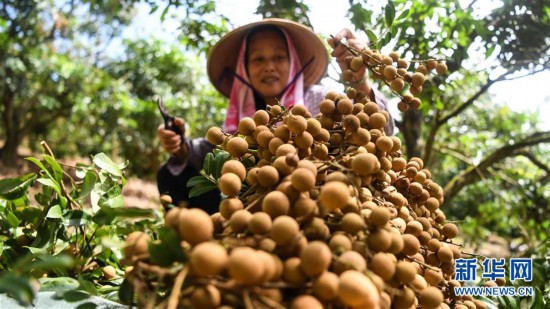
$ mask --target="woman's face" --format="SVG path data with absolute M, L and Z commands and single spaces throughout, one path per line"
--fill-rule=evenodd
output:
M 272 103 L 277 95 L 284 89 L 288 82 L 290 63 L 286 41 L 282 35 L 275 31 L 269 30 L 253 34 L 249 39 L 247 51 L 247 68 L 251 84 L 268 103 Z

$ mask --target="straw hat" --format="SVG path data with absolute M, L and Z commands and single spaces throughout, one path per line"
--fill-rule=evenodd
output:
M 284 29 L 289 35 L 293 41 L 298 56 L 302 66 L 313 58 L 312 63 L 308 65 L 304 72 L 304 86 L 308 86 L 316 83 L 325 75 L 329 62 L 328 52 L 324 44 L 310 28 L 295 22 L 283 19 L 273 18 L 269 18 L 242 26 L 233 30 L 220 39 L 220 40 L 210 51 L 207 61 L 207 70 L 209 78 L 218 91 L 227 97 L 230 97 L 233 76 L 227 76 L 223 71 L 227 69 L 234 73 L 241 44 L 247 33 L 255 27 L 263 25 L 273 25 Z

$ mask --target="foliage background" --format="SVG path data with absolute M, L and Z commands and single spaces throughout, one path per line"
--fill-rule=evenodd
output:
M 227 101 L 215 92 L 205 76 L 204 59 L 208 48 L 231 27 L 233 22 L 216 10 L 215 0 L 157 2 L 152 0 L 99 1 L 95 0 L 63 1 L 28 1 L 2 0 L 0 4 L 0 154 L 4 167 L 18 163 L 17 149 L 22 146 L 37 150 L 40 140 L 47 140 L 58 156 L 84 156 L 104 152 L 115 158 L 128 159 L 130 175 L 151 179 L 167 156 L 160 151 L 156 137 L 156 128 L 161 120 L 154 101 L 161 96 L 171 113 L 186 118 L 189 136 L 203 136 L 208 126 L 222 123 Z M 365 32 L 373 44 L 385 51 L 396 50 L 409 59 L 441 58 L 446 60 L 451 73 L 445 78 L 434 77 L 422 92 L 423 107 L 420 112 L 410 111 L 398 116 L 397 126 L 408 157 L 422 157 L 438 183 L 444 185 L 447 193 L 444 207 L 449 219 L 459 221 L 464 241 L 473 248 L 495 234 L 503 238 L 514 256 L 538 257 L 542 259 L 550 255 L 550 183 L 549 153 L 550 133 L 541 129 L 541 114 L 515 112 L 489 96 L 487 91 L 495 84 L 549 70 L 550 40 L 550 5 L 547 1 L 503 0 L 489 12 L 478 14 L 474 9 L 479 1 L 437 0 L 414 1 L 396 0 L 390 3 L 350 0 L 347 15 L 330 17 L 350 20 L 357 32 Z M 178 39 L 171 43 L 152 37 L 121 40 L 121 35 L 135 15 L 137 6 L 146 3 L 164 19 L 173 15 L 180 24 Z M 256 13 L 265 17 L 283 17 L 310 24 L 310 4 L 301 0 L 258 1 Z M 548 263 L 539 275 L 548 282 Z

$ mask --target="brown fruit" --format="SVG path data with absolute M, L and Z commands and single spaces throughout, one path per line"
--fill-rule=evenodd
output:
M 241 190 L 242 184 L 240 177 L 233 173 L 229 172 L 227 173 L 222 175 L 219 179 L 219 188 L 222 193 L 230 197 L 235 197 L 239 192 Z
M 363 58 L 361 56 L 357 56 L 352 59 L 350 63 L 350 69 L 357 73 L 359 71 L 366 66 L 365 65 L 363 62 Z
M 148 245 L 151 240 L 150 236 L 140 231 L 135 231 L 130 233 L 126 239 L 125 246 L 123 250 L 126 258 L 130 258 L 136 255 L 140 255 L 144 254 L 148 252 Z
M 285 282 L 297 284 L 302 284 L 306 281 L 306 277 L 302 270 L 301 265 L 301 260 L 296 257 L 292 257 L 284 261 L 283 277 Z
M 419 297 L 418 297 L 421 305 L 427 307 L 431 308 L 435 308 L 439 306 L 443 302 L 444 298 L 442 293 L 438 288 L 431 286 L 419 292 Z
M 328 246 L 324 242 L 318 241 L 312 241 L 305 246 L 302 251 L 300 255 L 301 267 L 305 274 L 309 276 L 315 276 L 319 275 L 327 270 L 332 260 L 332 253 Z
M 293 171 L 290 177 L 291 182 L 293 187 L 302 192 L 306 192 L 314 188 L 315 184 L 315 176 L 313 172 L 309 169 L 305 167 L 299 167 Z
M 343 231 L 348 233 L 352 235 L 356 235 L 359 231 L 365 230 L 366 226 L 364 219 L 359 215 L 355 213 L 351 212 L 344 215 L 341 220 L 341 227 Z
M 237 247 L 231 251 L 228 262 L 228 271 L 230 276 L 237 281 L 249 285 L 259 284 L 262 278 L 263 279 L 265 268 L 263 260 L 258 258 L 255 250 L 248 247 Z
M 450 239 L 455 238 L 458 234 L 458 229 L 456 225 L 452 223 L 447 223 L 442 227 L 441 232 L 442 235 Z
M 210 240 L 212 237 L 214 228 L 212 220 L 208 214 L 204 211 L 200 209 L 196 208 L 192 208 L 186 211 L 181 212 L 179 220 L 179 227 L 180 237 L 192 245 L 194 245 Z
M 239 137 L 233 137 L 228 140 L 226 148 L 227 152 L 234 157 L 239 158 L 241 157 L 247 152 L 248 148 L 248 144 L 243 138 Z
M 348 270 L 340 275 L 340 279 L 338 287 L 338 292 L 340 300 L 347 306 L 369 308 L 378 308 L 379 306 L 380 298 L 379 293 L 376 287 L 368 277 L 357 271 L 353 270 Z
M 404 243 L 404 247 L 401 253 L 411 256 L 419 252 L 420 248 L 420 243 L 418 239 L 414 236 L 410 234 L 404 234 L 403 237 Z
M 103 277 L 108 280 L 114 279 L 117 277 L 116 270 L 113 266 L 109 265 L 103 267 L 102 272 Z
M 248 224 L 248 227 L 251 232 L 255 234 L 260 235 L 266 234 L 270 232 L 272 227 L 272 221 L 271 216 L 264 212 L 258 212 L 253 214 Z
M 207 132 L 206 136 L 208 141 L 212 144 L 215 145 L 220 145 L 224 142 L 225 138 L 225 136 L 219 127 L 211 127 Z
M 227 160 L 223 165 L 221 173 L 222 175 L 228 173 L 233 173 L 237 175 L 240 179 L 243 182 L 246 176 L 246 169 L 243 164 L 243 163 L 237 160 Z
M 332 251 L 336 253 L 341 252 L 343 252 L 351 250 L 352 246 L 352 244 L 350 238 L 344 234 L 340 233 L 338 234 L 334 234 L 331 238 L 329 242 L 329 246 Z
M 168 210 L 165 215 L 165 225 L 177 230 L 178 226 L 178 222 L 179 218 L 180 208 L 175 207 Z
M 448 69 L 446 64 L 439 62 L 435 68 L 437 73 L 441 75 L 443 75 L 447 73 Z
M 414 280 L 417 273 L 416 271 L 416 267 L 411 262 L 405 261 L 399 261 L 397 262 L 396 271 L 396 276 L 399 281 L 406 285 Z
M 231 228 L 234 233 L 241 233 L 245 231 L 247 229 L 252 218 L 252 215 L 248 210 L 244 209 L 240 209 L 242 210 L 238 210 L 233 213 L 229 220 L 229 224 Z
M 244 117 L 239 121 L 238 128 L 239 134 L 246 135 L 251 135 L 254 131 L 256 127 L 256 124 L 252 118 L 248 117 Z
M 280 191 L 270 191 L 264 198 L 262 202 L 262 210 L 266 213 L 273 219 L 279 216 L 288 214 L 290 207 L 290 202 L 288 198 L 285 194 Z
M 346 115 L 351 113 L 353 109 L 353 103 L 348 99 L 341 99 L 336 103 L 336 107 L 339 113 L 343 115 Z
M 322 309 L 324 308 L 321 302 L 316 298 L 310 295 L 300 295 L 292 300 L 290 307 L 290 309 Z
M 370 153 L 360 153 L 353 158 L 351 162 L 351 167 L 352 171 L 358 175 L 363 176 L 367 176 L 376 173 L 380 168 L 380 164 L 376 156 Z
M 381 137 L 377 139 L 375 143 L 378 150 L 384 152 L 389 152 L 392 150 L 393 146 L 393 141 L 391 137 L 387 136 L 381 136 Z
M 271 237 L 278 245 L 283 246 L 291 243 L 295 240 L 299 233 L 299 227 L 297 222 L 292 218 L 288 216 L 283 215 L 276 218 L 273 222 L 271 233 Z
M 396 271 L 396 265 L 394 261 L 395 257 L 392 254 L 380 252 L 375 254 L 372 258 L 369 263 L 369 269 L 370 269 L 379 276 L 385 281 L 387 281 L 392 278 Z M 391 255 L 394 259 L 390 258 Z
M 262 125 L 267 125 L 269 121 L 269 114 L 264 110 L 257 110 L 253 116 L 253 119 L 255 123 L 257 126 Z
M 400 92 L 404 89 L 405 83 L 403 79 L 399 77 L 396 78 L 392 80 L 390 85 L 391 89 L 395 91 Z
M 391 246 L 392 240 L 391 236 L 389 232 L 383 229 L 379 229 L 370 233 L 367 239 L 368 244 L 371 249 L 377 252 L 379 252 L 387 250 Z
M 435 270 L 431 268 L 427 268 L 424 273 L 424 277 L 428 284 L 435 286 L 442 282 L 443 280 L 443 275 L 441 271 L 439 270 Z
M 392 65 L 388 65 L 384 68 L 383 73 L 383 74 L 386 80 L 389 81 L 393 80 L 396 77 L 397 73 L 397 68 Z
M 279 175 L 277 169 L 272 166 L 268 165 L 264 166 L 263 166 L 258 170 L 257 175 L 257 180 L 259 184 L 263 187 L 268 188 L 270 188 L 274 186 L 278 183 L 279 179 Z
M 339 277 L 335 274 L 331 272 L 325 271 L 318 277 L 314 280 L 313 287 L 313 292 L 317 297 L 323 301 L 330 301 L 335 300 L 338 296 L 338 291 Z
M 307 127 L 307 121 L 303 116 L 295 115 L 290 115 L 288 121 L 287 125 L 290 132 L 295 134 L 299 134 L 305 131 Z
M 190 263 L 194 273 L 200 276 L 216 276 L 222 272 L 227 267 L 228 261 L 228 255 L 226 249 L 216 242 L 203 242 L 194 247 L 190 254 Z
M 211 309 L 218 308 L 221 303 L 221 294 L 219 290 L 214 286 L 209 284 L 210 285 L 200 286 L 196 287 L 191 294 L 190 301 L 193 308 L 207 309 Z
M 347 185 L 341 182 L 336 181 L 332 181 L 322 186 L 320 192 L 319 197 L 321 204 L 329 210 L 333 210 L 344 206 L 347 202 L 351 196 Z
M 369 128 L 372 129 L 379 129 L 383 128 L 386 124 L 387 120 L 386 116 L 382 113 L 378 112 L 371 114 L 369 118 Z

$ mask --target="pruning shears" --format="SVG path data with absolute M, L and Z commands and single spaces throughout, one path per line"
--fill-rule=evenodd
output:
M 167 111 L 163 101 L 159 98 L 157 101 L 158 106 L 161 114 L 164 120 L 165 129 L 170 130 L 178 134 L 181 138 L 181 142 L 183 142 L 184 138 L 183 137 L 183 133 L 180 127 L 176 126 L 174 122 L 175 118 Z

